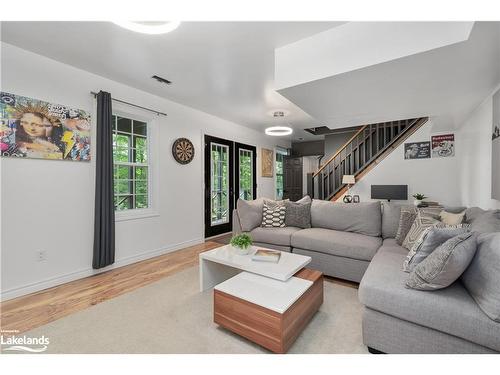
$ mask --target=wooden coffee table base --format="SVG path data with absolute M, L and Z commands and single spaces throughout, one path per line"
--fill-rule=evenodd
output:
M 312 281 L 313 285 L 289 308 L 282 314 L 214 289 L 214 322 L 223 327 L 260 345 L 275 353 L 286 353 L 301 332 L 319 308 L 323 302 L 323 276 L 321 272 L 304 268 L 293 276 Z

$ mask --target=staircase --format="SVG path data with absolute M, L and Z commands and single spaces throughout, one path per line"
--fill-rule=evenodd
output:
M 331 157 L 312 175 L 312 186 L 313 198 L 317 199 L 337 201 L 347 190 L 347 185 L 341 183 L 344 175 L 355 175 L 356 181 L 359 180 L 412 134 L 428 121 L 427 117 L 365 125 Z

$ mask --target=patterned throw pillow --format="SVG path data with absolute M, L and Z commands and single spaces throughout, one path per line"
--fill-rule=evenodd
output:
M 263 207 L 262 223 L 261 226 L 266 228 L 281 227 L 285 227 L 285 219 L 286 207 L 281 204 L 275 204 L 272 202 L 265 201 Z
M 402 246 L 409 250 L 411 250 L 413 246 L 419 239 L 422 234 L 427 228 L 436 226 L 441 221 L 431 216 L 429 216 L 422 211 L 418 209 L 415 220 L 412 225 L 406 236 Z
M 434 251 L 411 272 L 406 283 L 406 287 L 421 290 L 433 290 L 446 288 L 458 279 L 467 268 L 473 259 L 477 249 L 477 233 L 471 232 L 467 232 L 450 239 L 440 246 Z
M 402 245 L 405 239 L 407 234 L 416 218 L 417 211 L 416 207 L 406 206 L 401 208 L 401 212 L 399 222 L 398 228 L 395 239 L 398 244 Z
M 469 231 L 470 225 L 466 224 L 461 224 L 452 226 L 448 226 L 442 223 L 440 223 L 435 226 L 427 227 L 422 233 L 411 249 L 407 256 L 403 265 L 403 270 L 406 272 L 410 272 L 438 247 L 451 238 Z

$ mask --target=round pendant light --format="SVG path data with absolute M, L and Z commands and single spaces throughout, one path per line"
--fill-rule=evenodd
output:
M 113 21 L 113 23 L 121 27 L 135 32 L 147 34 L 164 34 L 172 31 L 176 29 L 181 23 L 177 21 L 163 22 L 153 22 L 149 23 L 129 21 Z
M 293 133 L 293 129 L 289 127 L 285 126 L 274 126 L 265 129 L 265 133 L 266 135 L 275 136 L 284 136 L 289 135 Z

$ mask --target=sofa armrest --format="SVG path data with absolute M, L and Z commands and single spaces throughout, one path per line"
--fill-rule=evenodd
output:
M 242 233 L 242 229 L 237 209 L 234 209 L 232 215 L 232 232 L 233 236 Z

